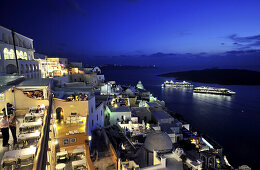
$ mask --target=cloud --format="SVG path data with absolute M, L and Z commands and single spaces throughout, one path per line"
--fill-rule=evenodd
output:
M 48 0 L 48 10 L 51 12 L 60 14 L 65 15 L 77 14 L 87 18 L 88 16 L 86 11 L 82 8 L 82 4 L 81 4 L 76 0 Z
M 227 37 L 229 38 L 229 39 L 233 41 L 233 45 L 234 45 L 239 49 L 245 49 L 256 48 L 260 47 L 260 34 L 251 36 L 247 36 L 241 37 L 243 36 L 238 36 L 237 34 L 233 34 Z

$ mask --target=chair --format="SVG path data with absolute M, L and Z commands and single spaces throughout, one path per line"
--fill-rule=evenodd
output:
M 8 160 L 4 161 L 3 166 L 2 164 L 3 168 L 5 168 L 9 169 L 11 167 L 12 169 L 12 166 L 16 166 L 17 165 L 17 161 L 19 160 L 15 159 L 13 160 Z
M 27 139 L 26 142 L 27 146 L 34 145 L 36 144 L 36 139 Z
M 86 170 L 87 169 L 84 165 L 82 166 L 80 166 L 73 169 L 77 170 Z
M 17 145 L 18 148 L 20 149 L 24 148 L 24 143 L 25 145 L 24 141 L 20 140 L 18 140 Z
M 32 156 L 31 155 L 27 155 L 22 157 L 19 159 L 19 166 L 21 167 L 25 167 L 29 166 L 33 164 L 33 160 L 34 160 Z
M 71 117 L 71 123 L 76 124 L 77 122 L 76 117 Z

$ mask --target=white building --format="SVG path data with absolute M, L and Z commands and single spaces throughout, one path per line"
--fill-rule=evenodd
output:
M 126 121 L 131 120 L 131 112 L 130 107 L 124 106 L 114 106 L 116 107 L 110 106 L 112 107 L 107 107 L 106 111 L 110 119 L 110 124 L 117 124 L 117 122 L 122 121 Z
M 54 106 L 53 110 L 58 114 L 62 111 L 63 117 L 62 121 L 67 122 L 73 118 L 71 117 L 82 117 L 86 118 L 86 134 L 90 136 L 91 136 L 93 130 L 104 126 L 104 103 L 102 102 L 96 101 L 95 96 L 88 89 L 88 87 L 82 83 L 78 84 L 73 83 L 68 86 L 63 87 L 55 90 Z M 70 101 L 68 100 L 69 96 L 75 96 L 73 97 L 75 98 Z M 85 94 L 87 97 L 82 98 L 79 96 L 84 96 Z
M 34 54 L 35 50 L 33 48 L 33 40 L 18 33 L 14 32 L 14 38 L 11 30 L 0 26 L 0 73 L 5 74 L 17 74 L 17 73 L 28 78 L 39 78 L 40 76 L 40 72 L 38 63 L 39 62 L 34 60 Z M 17 65 L 15 56 L 15 52 L 16 52 L 17 57 L 18 67 Z
M 36 59 L 39 63 L 39 68 L 41 71 L 41 77 L 44 78 L 48 78 L 64 76 L 68 75 L 68 71 L 66 68 L 68 64 L 68 59 L 66 58 L 60 58 L 58 57 L 50 58 L 46 55 L 37 53 L 35 53 L 35 61 Z

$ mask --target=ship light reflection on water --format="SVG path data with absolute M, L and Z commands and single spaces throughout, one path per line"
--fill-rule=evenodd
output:
M 193 93 L 193 98 L 198 99 L 205 99 L 210 100 L 214 99 L 220 101 L 226 101 L 230 102 L 234 96 L 227 96 L 221 95 L 209 94 L 203 93 L 205 94 L 197 93 Z

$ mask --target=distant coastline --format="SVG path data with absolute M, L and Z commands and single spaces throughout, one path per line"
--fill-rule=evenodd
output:
M 156 76 L 167 77 L 174 77 L 178 80 L 184 80 L 203 83 L 217 84 L 230 85 L 260 85 L 260 72 L 247 70 L 237 69 L 205 69 L 203 70 L 195 70 L 179 72 L 172 72 L 158 75 Z
M 153 69 L 158 68 L 154 65 L 143 66 L 135 65 L 124 65 L 110 64 L 106 64 L 108 65 L 103 65 L 99 66 L 100 68 L 104 70 L 117 69 L 124 69 L 122 70 L 129 69 Z

